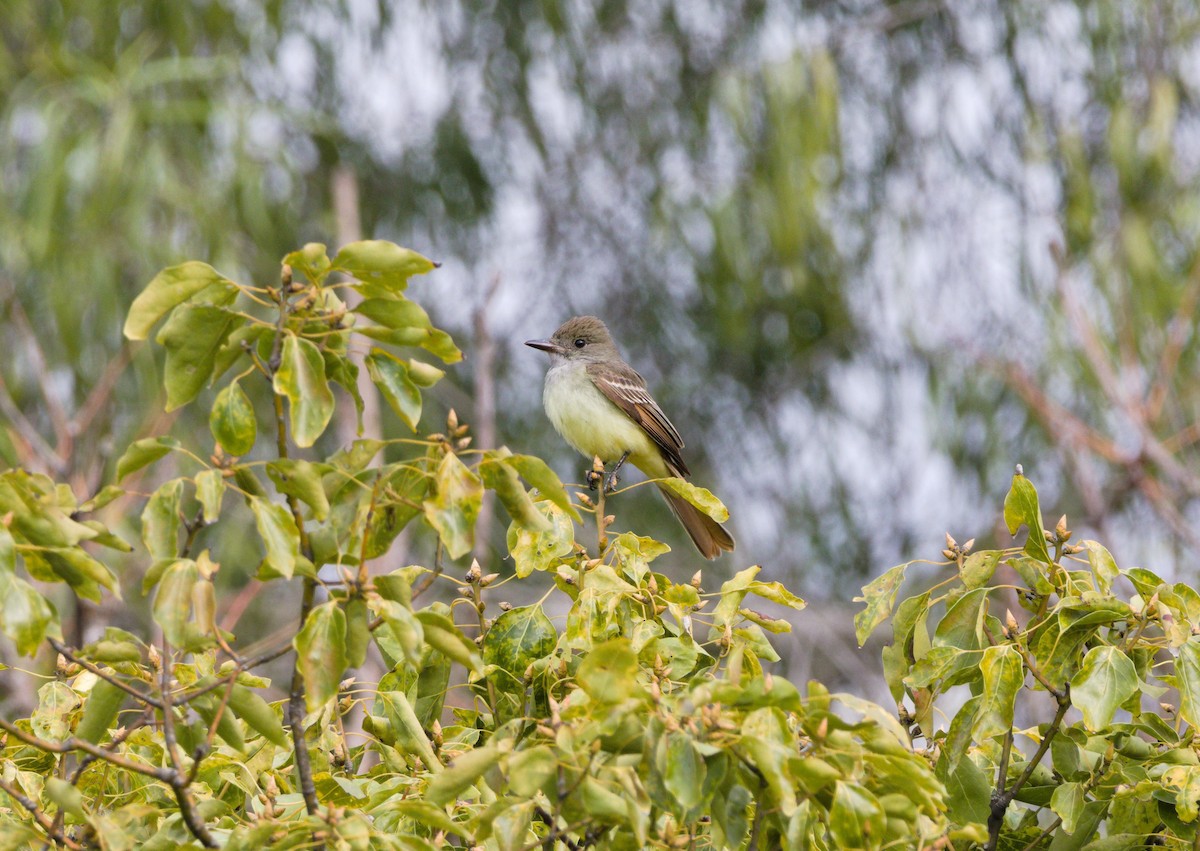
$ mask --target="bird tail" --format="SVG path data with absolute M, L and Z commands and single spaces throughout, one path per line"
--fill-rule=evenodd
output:
M 734 542 L 731 536 L 723 526 L 675 493 L 660 485 L 659 489 L 667 503 L 685 528 L 701 554 L 708 559 L 714 559 L 721 555 L 723 551 L 733 551 Z

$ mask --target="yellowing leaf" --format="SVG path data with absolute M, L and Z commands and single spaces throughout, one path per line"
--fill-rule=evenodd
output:
M 435 488 L 434 496 L 423 501 L 425 518 L 437 532 L 451 558 L 458 558 L 471 550 L 474 540 L 474 528 L 482 500 L 483 488 L 481 481 L 455 454 L 446 453 L 439 464 L 434 478 Z
M 708 490 L 677 477 L 670 477 L 659 481 L 660 487 L 670 490 L 713 519 L 722 523 L 728 520 L 729 512 L 722 502 Z

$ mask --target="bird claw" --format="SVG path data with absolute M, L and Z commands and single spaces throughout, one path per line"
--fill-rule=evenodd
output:
M 590 470 L 585 473 L 585 480 L 590 490 L 597 490 L 603 480 L 603 476 L 601 472 L 594 470 Z
M 605 485 L 605 493 L 608 494 L 615 492 L 619 484 L 619 480 L 615 469 L 609 476 Z

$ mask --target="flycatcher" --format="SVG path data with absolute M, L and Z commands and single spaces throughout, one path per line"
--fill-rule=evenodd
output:
M 549 340 L 529 340 L 526 345 L 550 353 L 551 365 L 545 377 L 543 400 L 546 412 L 557 432 L 573 447 L 590 459 L 598 455 L 603 462 L 617 461 L 609 481 L 601 486 L 615 486 L 616 472 L 627 459 L 650 478 L 685 477 L 690 473 L 679 452 L 685 446 L 678 432 L 651 396 L 643 378 L 622 359 L 605 324 L 594 316 L 578 316 L 563 323 Z M 660 491 L 691 537 L 701 554 L 710 560 L 734 548 L 734 541 L 724 527 L 682 498 L 660 485 Z

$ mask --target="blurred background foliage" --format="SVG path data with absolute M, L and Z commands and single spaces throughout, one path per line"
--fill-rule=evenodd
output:
M 0 305 L 7 326 L 0 390 L 3 459 L 69 481 L 81 496 L 100 488 L 124 445 L 164 422 L 159 365 L 147 350 L 123 347 L 119 330 L 129 300 L 160 267 L 195 257 L 236 278 L 271 281 L 283 252 L 309 239 L 334 245 L 360 236 L 393 239 L 445 264 L 416 287 L 437 323 L 455 333 L 468 358 L 434 394 L 475 426 L 478 439 L 544 455 L 566 477 L 583 464 L 550 430 L 539 405 L 543 359 L 520 345 L 578 312 L 601 314 L 683 433 L 695 476 L 729 504 L 739 548 L 715 573 L 761 561 L 767 574 L 816 599 L 846 601 L 865 579 L 902 558 L 938 553 L 946 528 L 961 539 L 984 533 L 1016 462 L 1038 479 L 1044 499 L 1112 542 L 1118 559 L 1194 578 L 1200 434 L 1196 328 L 1200 142 L 1200 10 L 1189 0 L 983 0 L 975 3 L 740 0 L 520 0 L 489 2 L 7 0 L 0 30 Z M 675 543 L 680 571 L 696 569 L 688 546 L 652 495 L 637 492 L 618 513 L 621 524 Z M 179 422 L 205 446 L 204 422 Z

